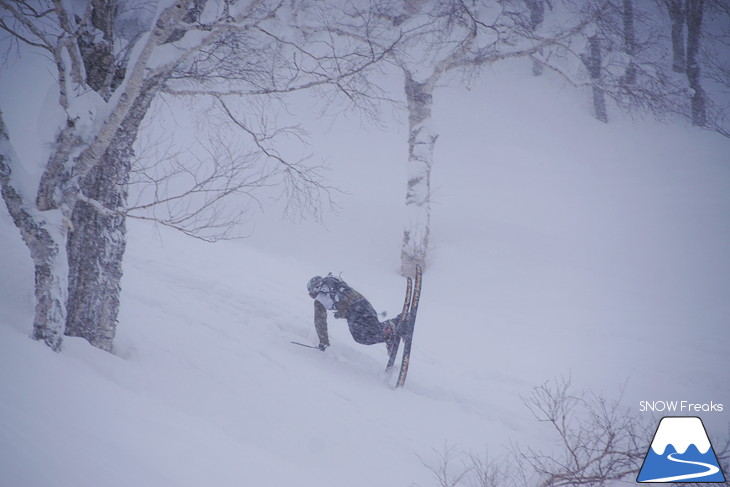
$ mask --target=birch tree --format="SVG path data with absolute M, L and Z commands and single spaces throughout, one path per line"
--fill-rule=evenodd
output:
M 683 0 L 664 0 L 669 16 L 671 23 L 672 64 L 672 68 L 675 72 L 684 73 L 686 69 L 685 42 L 684 40 L 685 14 Z
M 408 115 L 408 153 L 407 186 L 405 202 L 406 214 L 401 251 L 401 274 L 414 275 L 416 265 L 426 268 L 430 239 L 431 203 L 431 172 L 434 161 L 434 148 L 439 135 L 432 122 L 432 110 L 435 91 L 441 83 L 446 83 L 451 73 L 459 73 L 464 77 L 475 76 L 481 67 L 514 58 L 533 58 L 540 67 L 551 65 L 549 61 L 538 56 L 552 46 L 560 45 L 583 30 L 589 23 L 579 15 L 578 20 L 568 24 L 544 22 L 544 6 L 539 2 L 482 0 L 478 1 L 446 0 L 433 0 L 425 2 L 403 2 L 398 8 L 388 5 L 379 15 L 405 38 L 393 54 L 393 59 L 403 72 L 405 98 Z
M 322 25 L 323 12 L 341 12 L 337 5 L 321 5 L 312 13 L 304 3 L 255 0 L 240 2 L 193 0 L 162 0 L 158 2 L 96 0 L 73 2 L 43 0 L 14 2 L 0 0 L 0 27 L 28 50 L 46 53 L 57 82 L 57 134 L 45 162 L 20 160 L 7 125 L 0 123 L 0 169 L 3 198 L 30 251 L 35 268 L 36 304 L 32 336 L 59 351 L 64 332 L 86 338 L 95 346 L 111 351 L 116 325 L 128 211 L 127 198 L 133 154 L 131 148 L 151 104 L 160 95 L 216 98 L 220 112 L 249 136 L 254 147 L 267 160 L 278 164 L 290 182 L 294 181 L 306 193 L 319 190 L 321 182 L 314 173 L 277 155 L 266 137 L 242 121 L 222 99 L 278 95 L 302 89 L 329 86 L 352 102 L 360 102 L 357 91 L 366 82 L 365 71 L 385 54 L 365 44 L 340 46 Z M 155 204 L 204 193 L 204 197 L 191 200 L 209 209 L 226 197 L 235 197 L 248 176 L 235 171 L 236 163 L 216 161 L 216 167 L 231 167 L 226 184 L 196 186 L 181 195 L 160 195 Z M 219 223 L 178 218 L 172 226 L 192 234 L 201 228 L 214 228 Z M 20 176 L 21 168 L 43 167 L 30 184 Z M 200 215 L 202 209 L 188 206 L 193 215 Z
M 700 53 L 700 45 L 702 33 L 702 24 L 705 11 L 705 4 L 704 0 L 688 0 L 686 7 L 687 37 L 687 49 L 686 54 L 687 66 L 686 70 L 688 83 L 691 91 L 691 120 L 694 125 L 704 127 L 707 123 L 707 104 L 705 91 L 702 85 L 701 76 Z
M 628 62 L 624 76 L 624 83 L 628 85 L 634 84 L 636 80 L 636 68 L 634 58 L 636 51 L 636 43 L 635 18 L 634 7 L 633 0 L 623 0 L 622 8 L 623 28 L 623 50 L 626 54 L 628 58 Z
M 185 14 L 188 5 L 176 1 L 160 7 L 151 30 L 139 39 L 136 49 L 130 49 L 123 76 L 117 78 L 117 71 L 101 48 L 93 49 L 89 44 L 89 39 L 96 39 L 96 29 L 91 20 L 103 17 L 97 9 L 101 3 L 4 2 L 0 3 L 2 9 L 2 27 L 17 39 L 34 48 L 45 52 L 52 59 L 58 85 L 57 110 L 62 113 L 53 146 L 38 180 L 36 194 L 24 194 L 16 175 L 20 167 L 38 165 L 19 160 L 8 130 L 3 130 L 3 196 L 9 211 L 29 248 L 35 266 L 36 306 L 33 336 L 58 352 L 66 324 L 68 268 L 66 241 L 72 229 L 73 211 L 80 200 L 102 208 L 102 203 L 89 198 L 81 189 L 88 175 L 108 162 L 115 163 L 104 158 L 124 120 L 133 113 L 133 107 L 151 79 L 164 77 L 172 66 L 164 63 L 147 70 L 155 51 L 163 45 Z M 107 65 L 106 71 L 92 68 L 93 59 Z M 101 4 L 101 8 L 112 9 L 111 4 Z
M 595 9 L 601 8 L 601 14 L 596 16 L 595 35 L 600 37 L 601 49 L 600 61 L 585 64 L 592 76 L 592 83 L 621 108 L 629 112 L 647 113 L 661 119 L 679 115 L 689 120 L 693 125 L 728 134 L 727 102 L 725 94 L 730 81 L 728 74 L 727 44 L 730 39 L 730 9 L 721 1 L 660 0 L 656 2 L 636 2 L 629 0 L 603 2 L 599 0 L 593 4 Z M 595 52 L 592 42 L 588 51 Z M 584 59 L 592 59 L 592 55 L 585 55 Z M 667 52 L 671 52 L 671 58 L 667 58 Z
M 525 0 L 525 4 L 529 12 L 529 18 L 530 26 L 533 31 L 539 28 L 539 26 L 543 23 L 545 16 L 546 6 L 549 7 L 548 0 Z M 543 73 L 543 65 L 538 62 L 533 62 L 533 75 L 538 76 Z
M 603 56 L 602 37 L 596 34 L 588 38 L 588 48 L 587 53 L 583 54 L 581 58 L 588 72 L 591 81 L 593 102 L 593 114 L 596 119 L 602 122 L 608 122 L 608 115 L 606 103 L 606 99 L 603 87 L 601 86 L 603 66 Z

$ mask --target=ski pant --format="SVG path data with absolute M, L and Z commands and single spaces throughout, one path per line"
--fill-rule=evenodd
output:
M 347 321 L 350 332 L 354 340 L 358 343 L 367 345 L 385 342 L 385 329 L 387 322 L 380 323 L 377 313 L 369 302 L 364 298 L 356 301 L 351 305 L 345 317 Z

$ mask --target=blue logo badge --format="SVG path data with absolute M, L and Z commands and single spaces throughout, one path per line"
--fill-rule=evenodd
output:
M 699 417 L 664 417 L 660 422 L 637 478 L 637 482 L 647 483 L 702 482 L 723 483 L 725 479 L 703 424 Z

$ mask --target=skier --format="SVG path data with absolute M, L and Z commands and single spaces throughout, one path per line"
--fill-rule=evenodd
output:
M 376 312 L 368 300 L 340 279 L 330 273 L 327 277 L 316 276 L 310 279 L 307 286 L 310 297 L 314 299 L 314 322 L 319 341 L 318 348 L 323 351 L 330 345 L 327 328 L 327 310 L 335 310 L 334 317 L 346 319 L 352 337 L 357 343 L 368 345 L 379 343 L 385 343 L 389 356 L 396 343 L 397 322 L 400 323 L 401 316 L 380 322 Z

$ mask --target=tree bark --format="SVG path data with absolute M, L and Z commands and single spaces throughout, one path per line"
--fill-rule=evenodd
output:
M 67 246 L 69 265 L 69 293 L 67 307 L 68 311 L 65 335 L 85 338 L 92 345 L 111 352 L 116 331 L 121 289 L 122 263 L 126 245 L 126 218 L 123 212 L 126 208 L 131 162 L 134 156 L 133 145 L 140 125 L 159 89 L 160 77 L 146 81 L 141 93 L 116 133 L 102 160 L 82 181 L 81 190 L 84 197 L 75 204 L 71 219 L 73 231 L 69 235 Z
M 433 151 L 437 136 L 430 127 L 433 95 L 434 80 L 430 78 L 425 82 L 419 82 L 414 79 L 411 73 L 405 70 L 405 89 L 409 115 L 409 155 L 407 175 L 408 179 L 406 197 L 406 217 L 401 256 L 401 273 L 405 276 L 414 276 L 417 264 L 425 269 L 426 259 L 429 243 L 431 209 L 430 194 L 430 177 L 433 160 Z
M 69 289 L 67 306 L 68 312 L 65 330 L 65 335 L 85 338 L 90 344 L 110 352 L 116 331 L 122 272 L 122 260 L 126 245 L 126 232 L 125 217 L 120 213 L 108 212 L 86 201 L 81 200 L 76 203 L 72 215 L 72 228 L 67 243 L 69 266 Z M 116 154 L 111 146 L 105 155 L 105 163 L 97 167 L 86 177 L 82 186 L 85 195 L 108 208 L 123 209 L 126 199 L 126 182 L 129 172 L 129 160 Z
M 692 89 L 691 108 L 692 123 L 696 126 L 705 126 L 707 122 L 705 93 L 701 84 L 701 71 L 698 57 L 699 55 L 700 42 L 702 31 L 702 24 L 704 9 L 704 0 L 688 0 L 686 13 L 687 31 L 687 76 L 690 88 Z
M 544 22 L 545 14 L 545 0 L 525 0 L 529 13 L 529 17 L 530 27 L 533 32 Z M 534 59 L 533 58 L 532 67 L 533 76 L 540 76 L 544 70 L 543 64 Z
M 629 86 L 635 84 L 636 80 L 636 66 L 634 59 L 636 52 L 636 40 L 634 22 L 634 9 L 633 0 L 623 0 L 623 12 L 622 10 L 623 24 L 624 51 L 630 59 L 623 78 L 623 83 Z
M 667 4 L 671 25 L 671 33 L 673 58 L 672 67 L 673 71 L 680 73 L 684 73 L 686 69 L 685 44 L 684 39 L 685 15 L 685 9 L 683 4 L 683 0 L 667 0 Z
M 12 179 L 12 166 L 17 163 L 17 158 L 8 137 L 0 111 L 0 189 L 11 218 L 20 231 L 22 238 L 29 249 L 34 266 L 35 278 L 35 310 L 32 335 L 35 340 L 42 341 L 55 351 L 60 351 L 66 314 L 65 301 L 67 269 L 64 248 L 59 242 L 63 242 L 65 232 L 63 228 L 54 228 L 43 219 L 33 213 L 32 206 L 28 205 L 14 185 Z
M 80 30 L 78 40 L 79 51 L 83 61 L 86 76 L 85 80 L 89 87 L 98 93 L 107 101 L 124 76 L 124 69 L 116 63 L 114 55 L 114 32 L 115 0 L 91 0 L 90 25 L 86 25 Z
M 602 60 L 600 41 L 599 36 L 593 36 L 588 39 L 589 43 L 589 50 L 588 55 L 582 56 L 582 60 L 589 72 L 592 83 L 594 115 L 598 120 L 607 123 L 608 119 L 605 98 L 605 94 L 599 85 L 601 76 Z

